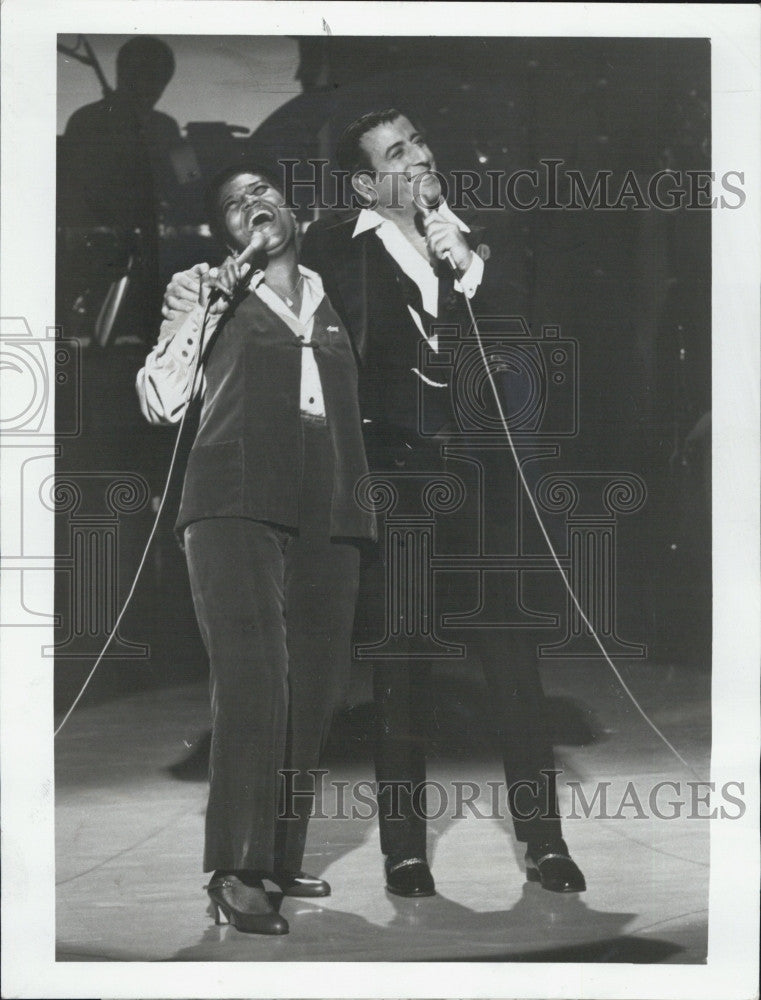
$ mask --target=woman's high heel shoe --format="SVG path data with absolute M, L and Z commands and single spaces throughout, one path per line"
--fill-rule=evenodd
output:
M 273 909 L 261 883 L 248 886 L 236 876 L 230 873 L 223 876 L 214 875 L 206 888 L 214 910 L 216 924 L 230 923 L 240 932 L 276 935 L 289 933 L 289 926 L 286 920 Z

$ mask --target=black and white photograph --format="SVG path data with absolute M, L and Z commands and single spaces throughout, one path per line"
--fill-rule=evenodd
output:
M 8 2 L 2 8 L 2 302 L 0 306 L 2 517 L 3 996 L 14 997 L 749 997 L 758 996 L 759 502 L 760 10 L 746 5 L 160 2 Z

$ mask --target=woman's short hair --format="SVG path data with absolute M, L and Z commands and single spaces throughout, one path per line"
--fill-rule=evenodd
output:
M 227 234 L 223 218 L 218 205 L 218 194 L 223 185 L 233 178 L 243 173 L 254 174 L 262 177 L 279 192 L 283 194 L 283 184 L 279 171 L 273 164 L 266 161 L 252 159 L 236 161 L 217 172 L 209 181 L 206 186 L 204 198 L 206 218 L 213 235 L 223 243 L 226 242 Z

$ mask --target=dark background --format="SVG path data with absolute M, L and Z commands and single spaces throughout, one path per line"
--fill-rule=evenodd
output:
M 155 221 L 159 250 L 155 283 L 160 290 L 175 270 L 220 254 L 201 226 L 203 179 L 232 159 L 254 150 L 291 158 L 328 157 L 340 128 L 363 103 L 401 104 L 419 114 L 441 169 L 512 170 L 538 167 L 541 159 L 555 158 L 591 179 L 597 170 L 611 170 L 619 182 L 630 169 L 645 182 L 657 169 L 710 170 L 710 50 L 708 41 L 692 39 L 508 39 L 311 37 L 297 40 L 300 59 L 296 74 L 302 91 L 251 132 L 225 124 L 223 106 L 216 121 L 181 123 L 189 173 L 171 177 L 156 198 Z M 704 670 L 710 662 L 710 434 L 700 432 L 710 411 L 711 220 L 708 211 L 535 211 L 511 219 L 530 280 L 532 331 L 553 323 L 579 344 L 580 434 L 563 442 L 559 470 L 634 471 L 648 484 L 646 507 L 619 524 L 619 634 L 648 646 L 648 662 Z M 135 275 L 106 346 L 93 339 L 96 318 L 111 281 L 123 273 L 129 248 L 141 252 L 136 234 L 77 217 L 70 151 L 63 137 L 59 141 L 57 320 L 63 336 L 79 342 L 80 433 L 60 439 L 59 475 L 92 471 L 139 473 L 154 498 L 161 493 L 176 431 L 147 426 L 139 411 L 133 381 L 158 331 L 159 316 L 149 288 Z M 84 698 L 94 701 L 139 688 L 183 683 L 206 676 L 205 658 L 197 632 L 181 554 L 171 531 L 182 477 L 181 459 L 159 531 L 120 633 L 124 639 L 150 646 L 148 657 L 107 657 Z M 56 663 L 56 707 L 67 707 L 93 663 L 99 636 L 69 636 L 72 613 L 71 579 L 62 571 L 57 581 L 58 641 L 72 640 Z M 153 520 L 150 500 L 140 510 L 118 519 L 119 595 L 125 597 Z M 71 548 L 72 517 L 62 512 L 57 518 L 57 552 L 64 557 Z M 71 395 L 58 393 L 58 424 L 70 423 Z M 305 225 L 315 214 L 302 207 L 299 216 Z

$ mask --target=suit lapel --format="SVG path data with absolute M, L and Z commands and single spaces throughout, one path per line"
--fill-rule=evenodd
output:
M 338 308 L 342 309 L 350 335 L 360 358 L 365 359 L 369 350 L 368 337 L 379 338 L 388 327 L 391 319 L 395 325 L 411 323 L 392 260 L 372 230 L 352 238 L 353 228 L 342 234 L 344 252 L 335 263 L 337 270 L 333 277 L 341 302 Z

